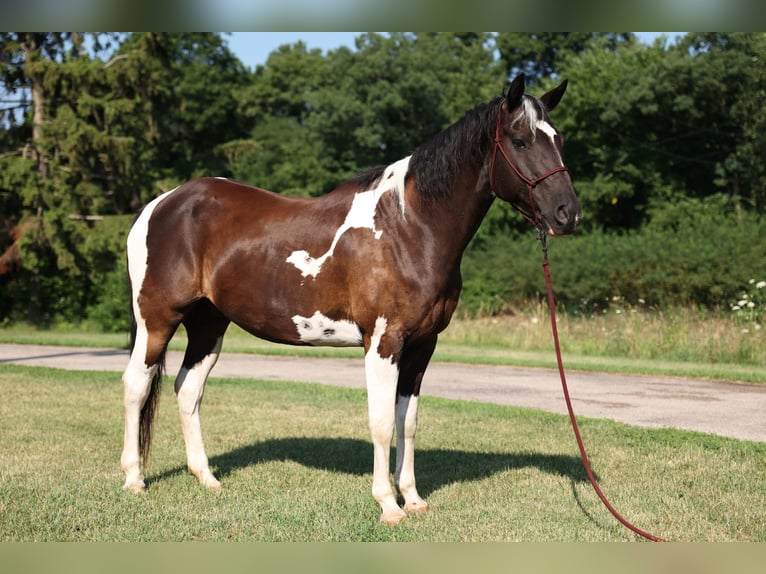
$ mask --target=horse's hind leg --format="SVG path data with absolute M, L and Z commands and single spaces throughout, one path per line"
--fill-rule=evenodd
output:
M 121 465 L 126 477 L 124 489 L 142 493 L 146 488 L 141 469 L 142 458 L 146 458 L 149 449 L 151 424 L 158 393 L 164 359 L 165 348 L 175 329 L 172 325 L 164 332 L 148 333 L 144 321 L 138 321 L 129 361 L 123 375 L 125 421 L 123 450 L 121 456 Z
M 188 342 L 184 358 L 175 383 L 182 429 L 186 447 L 188 469 L 199 481 L 203 486 L 213 489 L 221 489 L 221 484 L 212 473 L 204 447 L 201 425 L 200 410 L 206 381 L 209 373 L 217 361 L 220 351 L 224 333 L 229 323 L 207 300 L 202 300 L 194 309 L 189 312 L 183 322 L 187 330 Z

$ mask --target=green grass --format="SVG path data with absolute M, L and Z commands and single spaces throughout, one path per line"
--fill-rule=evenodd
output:
M 391 529 L 378 523 L 379 509 L 370 496 L 372 451 L 368 436 L 364 391 L 315 385 L 212 378 L 202 413 L 211 465 L 225 485 L 222 492 L 206 492 L 185 470 L 184 449 L 170 380 L 163 387 L 146 495 L 123 492 L 119 460 L 122 438 L 121 383 L 114 373 L 82 372 L 0 365 L 0 541 L 629 541 L 638 539 L 607 513 L 587 482 L 567 418 L 535 410 L 423 397 L 416 459 L 420 491 L 434 508 Z M 607 497 L 624 516 L 641 528 L 674 541 L 766 541 L 766 445 L 683 431 L 638 429 L 604 420 L 580 419 L 591 462 Z

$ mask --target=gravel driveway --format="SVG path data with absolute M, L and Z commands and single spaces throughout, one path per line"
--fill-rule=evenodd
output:
M 567 376 L 571 398 L 577 417 L 605 418 L 637 426 L 656 428 L 669 427 L 710 433 L 733 438 L 766 442 L 766 385 L 737 384 L 674 377 L 640 376 L 570 372 Z M 432 363 L 427 371 L 422 388 L 423 395 L 537 408 L 556 413 L 566 413 L 558 372 L 554 370 L 444 363 Z M 239 377 L 306 382 L 358 388 L 364 388 L 364 372 L 362 359 L 320 359 L 223 353 L 212 373 L 213 377 Z M 0 344 L 0 362 L 78 370 L 122 371 L 128 359 L 125 350 L 28 345 Z M 168 352 L 167 373 L 174 373 L 180 364 L 182 353 Z

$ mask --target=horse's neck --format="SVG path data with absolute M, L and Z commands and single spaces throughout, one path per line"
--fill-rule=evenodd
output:
M 454 255 L 458 264 L 463 252 L 477 231 L 492 204 L 494 197 L 490 190 L 489 181 L 483 166 L 475 169 L 465 169 L 457 174 L 448 197 L 425 204 L 421 208 L 423 219 L 427 221 L 434 239 L 444 246 L 449 246 L 448 252 Z

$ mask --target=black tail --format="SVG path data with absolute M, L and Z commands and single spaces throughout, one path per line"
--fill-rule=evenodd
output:
M 141 410 L 141 415 L 139 431 L 139 450 L 144 468 L 148 461 L 152 435 L 151 433 L 153 420 L 158 404 L 160 384 L 164 375 L 165 367 L 165 356 L 163 354 L 158 367 L 152 379 L 148 396 Z

